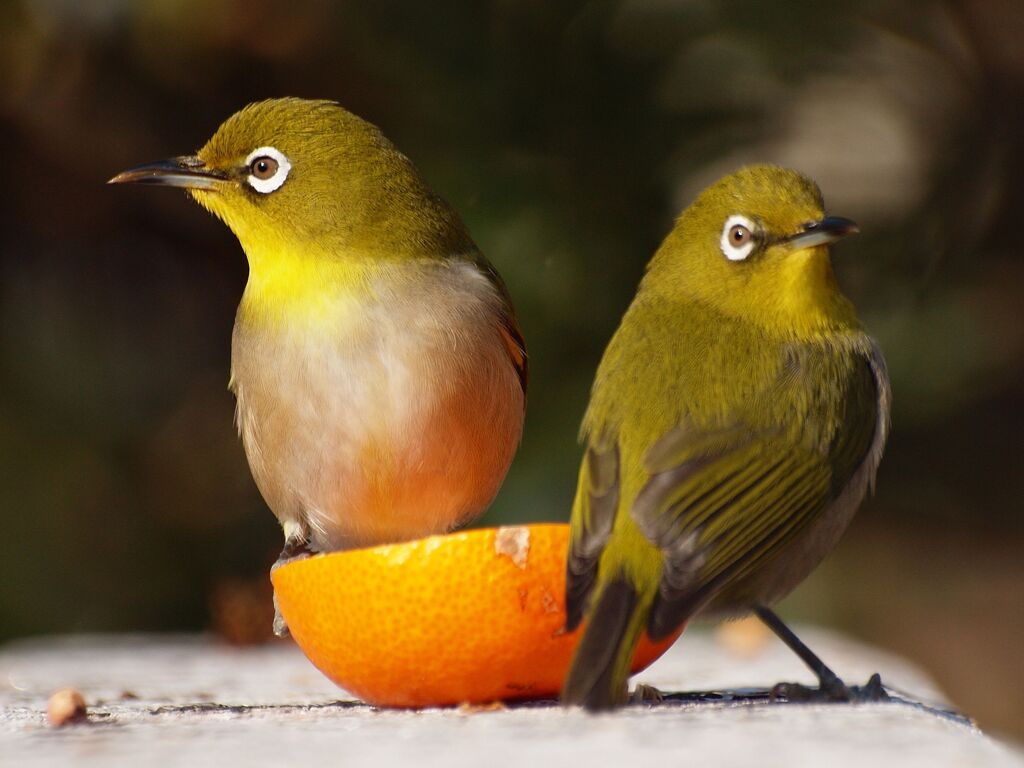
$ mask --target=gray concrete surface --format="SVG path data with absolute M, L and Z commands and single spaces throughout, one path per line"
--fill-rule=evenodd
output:
M 803 628 L 800 633 L 848 682 L 862 683 L 875 670 L 906 701 L 856 706 L 775 704 L 740 700 L 698 703 L 679 701 L 634 706 L 615 714 L 595 716 L 544 705 L 514 707 L 496 711 L 426 710 L 417 712 L 379 711 L 353 701 L 319 674 L 290 643 L 240 650 L 226 647 L 209 638 L 189 636 L 82 636 L 17 642 L 0 648 L 0 765 L 5 766 L 372 766 L 569 766 L 637 765 L 726 766 L 898 766 L 903 767 L 1024 766 L 1023 753 L 982 733 L 967 720 L 952 714 L 929 679 L 907 662 L 829 633 Z M 767 686 L 780 680 L 814 682 L 796 659 L 776 641 L 759 641 L 742 653 L 708 632 L 688 632 L 665 657 L 637 679 L 667 691 L 730 690 L 740 686 Z M 89 704 L 89 722 L 57 729 L 47 725 L 45 710 L 49 694 L 65 685 L 80 689 Z

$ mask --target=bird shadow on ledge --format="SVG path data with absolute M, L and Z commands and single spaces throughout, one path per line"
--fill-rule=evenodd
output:
M 856 706 L 868 703 L 877 705 L 905 707 L 967 727 L 976 728 L 976 723 L 968 716 L 950 707 L 940 704 L 930 704 L 921 701 L 908 692 L 887 687 L 888 700 L 875 702 L 832 702 L 795 700 L 781 696 L 775 688 L 743 688 L 703 691 L 668 692 L 651 689 L 653 696 L 631 700 L 625 707 L 629 709 L 643 708 L 656 710 L 726 706 L 805 706 L 809 704 L 823 704 L 829 706 Z M 505 705 L 508 709 L 555 707 L 560 705 L 556 699 L 510 702 Z
M 176 705 L 158 705 L 145 708 L 145 714 L 151 717 L 212 716 L 246 717 L 261 714 L 270 715 L 321 714 L 371 710 L 381 714 L 409 711 L 402 709 L 379 708 L 354 699 L 306 704 L 273 704 L 231 705 L 207 701 Z M 749 706 L 758 707 L 803 706 L 808 702 L 788 700 L 769 688 L 739 688 L 708 691 L 665 692 L 644 691 L 648 698 L 629 702 L 622 709 L 632 711 L 639 709 L 657 710 L 716 708 Z M 972 729 L 978 727 L 970 717 L 943 705 L 920 702 L 907 692 L 889 689 L 889 700 L 874 703 L 878 706 L 904 707 Z M 557 699 L 538 699 L 534 700 L 463 705 L 443 708 L 462 714 L 471 714 L 517 710 L 560 709 L 561 705 Z M 116 726 L 122 724 L 117 713 L 105 710 L 108 702 L 100 702 L 89 714 L 88 723 L 95 726 Z M 828 706 L 842 706 L 849 702 L 830 702 Z

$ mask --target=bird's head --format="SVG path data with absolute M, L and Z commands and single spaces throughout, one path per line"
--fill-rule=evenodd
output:
M 223 220 L 236 234 L 253 265 L 282 258 L 379 258 L 428 257 L 463 252 L 473 247 L 456 212 L 430 191 L 411 163 L 375 127 L 332 102 L 282 98 L 253 103 L 227 119 L 198 153 L 140 166 L 116 175 L 109 183 L 139 183 L 185 188 L 198 202 Z
M 860 230 L 851 220 L 825 215 L 821 193 L 814 182 L 793 170 L 767 165 L 744 167 L 710 185 L 680 217 L 649 266 L 644 287 L 685 300 L 702 302 L 726 314 L 753 321 L 775 332 L 812 335 L 823 329 L 857 323 L 852 306 L 840 292 L 831 267 L 829 245 Z

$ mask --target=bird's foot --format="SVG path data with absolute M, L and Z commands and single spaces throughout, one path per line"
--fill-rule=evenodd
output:
M 865 703 L 890 701 L 890 697 L 881 681 L 880 675 L 875 672 L 864 686 L 849 686 L 836 676 L 823 678 L 817 688 L 810 687 L 794 683 L 779 683 L 772 688 L 770 697 L 774 700 L 784 700 L 790 702 L 813 703 Z
M 271 571 L 276 569 L 291 562 L 307 558 L 315 554 L 308 543 L 305 539 L 299 539 L 297 540 L 287 539 L 277 559 L 271 567 Z
M 662 691 L 652 686 L 642 683 L 638 683 L 628 697 L 629 704 L 654 704 L 663 702 L 665 697 Z
M 288 538 L 277 559 L 271 567 L 271 571 L 289 563 L 308 558 L 314 554 L 304 537 L 299 539 Z M 274 611 L 272 630 L 276 637 L 287 637 L 290 633 L 286 622 L 279 609 L 276 593 L 273 600 Z
M 290 636 L 290 631 L 286 622 L 280 611 L 276 594 L 273 599 L 274 611 L 274 616 L 272 626 L 273 635 L 282 638 Z

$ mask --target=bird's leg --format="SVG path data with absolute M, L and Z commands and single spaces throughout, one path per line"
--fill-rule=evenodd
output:
M 306 558 L 314 554 L 310 547 L 305 526 L 294 521 L 286 521 L 283 525 L 285 536 L 285 543 L 276 561 L 271 567 L 271 571 L 290 562 Z M 280 611 L 275 592 L 273 601 L 274 605 L 273 631 L 276 636 L 281 637 L 288 636 L 289 632 L 286 622 Z
M 315 554 L 310 545 L 308 531 L 305 525 L 301 522 L 293 520 L 287 520 L 282 523 L 285 540 L 284 545 L 276 561 L 270 569 L 273 570 L 294 560 L 303 559 Z
M 863 686 L 848 686 L 815 654 L 797 637 L 773 611 L 763 606 L 757 606 L 754 611 L 758 618 L 776 634 L 811 670 L 818 677 L 819 687 L 815 689 L 793 683 L 779 683 L 772 690 L 773 696 L 791 701 L 824 702 L 869 702 L 888 701 L 889 697 L 877 673 L 871 676 L 867 684 Z

